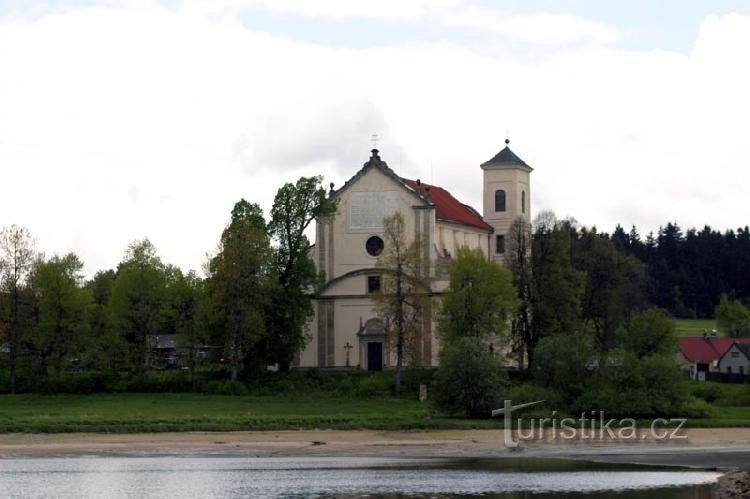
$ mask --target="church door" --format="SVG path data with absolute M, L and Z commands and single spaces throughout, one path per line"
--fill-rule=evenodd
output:
M 368 342 L 367 345 L 367 371 L 383 371 L 383 344 L 380 342 Z

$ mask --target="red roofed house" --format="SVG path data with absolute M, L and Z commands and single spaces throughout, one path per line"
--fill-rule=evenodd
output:
M 326 274 L 326 282 L 315 298 L 315 314 L 308 328 L 311 340 L 295 362 L 297 366 L 326 368 L 343 367 L 379 370 L 395 365 L 395 358 L 389 347 L 382 320 L 376 314 L 370 294 L 379 289 L 382 270 L 377 268 L 377 260 L 384 248 L 383 219 L 399 211 L 404 217 L 408 245 L 416 236 L 425 240 L 424 256 L 432 262 L 430 273 L 433 294 L 438 296 L 448 285 L 447 264 L 461 246 L 479 248 L 489 259 L 502 262 L 505 255 L 505 237 L 513 221 L 520 216 L 530 222 L 530 167 L 510 150 L 507 146 L 491 159 L 480 166 L 483 171 L 483 197 L 482 214 L 442 187 L 400 177 L 380 158 L 378 149 L 373 149 L 370 158 L 356 174 L 337 190 L 331 189 L 331 195 L 338 200 L 338 213 L 332 222 L 318 221 L 312 257 L 318 269 Z M 411 347 L 410 357 L 416 358 L 419 365 L 432 366 L 437 364 L 439 347 L 433 321 L 425 320 L 419 339 Z M 432 317 L 428 310 L 424 316 Z
M 734 365 L 729 356 L 725 361 L 722 357 L 736 344 L 743 344 L 742 350 L 744 353 L 744 345 L 750 346 L 750 338 L 723 338 L 707 335 L 692 337 L 682 337 L 678 339 L 679 353 L 679 361 L 684 371 L 693 379 L 705 380 L 709 375 L 705 373 L 716 373 L 727 372 L 732 375 L 732 371 L 727 371 L 726 366 Z M 735 373 L 739 373 L 739 369 L 735 368 Z M 745 375 L 746 369 L 742 370 Z

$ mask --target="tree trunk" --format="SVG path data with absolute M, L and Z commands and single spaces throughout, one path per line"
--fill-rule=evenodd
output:
M 16 387 L 16 356 L 17 356 L 15 340 L 12 338 L 10 348 L 10 393 L 15 395 Z
M 394 391 L 396 396 L 400 396 L 401 390 L 401 377 L 403 353 L 403 341 L 402 336 L 399 336 L 397 348 L 397 361 L 395 375 Z
M 9 359 L 10 365 L 10 390 L 11 394 L 15 394 L 16 390 L 16 373 L 19 336 L 18 332 L 19 298 L 17 288 L 14 286 L 12 293 L 12 308 L 11 329 L 9 333 L 10 345 Z

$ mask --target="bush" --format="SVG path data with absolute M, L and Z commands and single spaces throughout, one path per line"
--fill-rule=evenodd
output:
M 690 392 L 693 396 L 703 400 L 709 403 L 715 402 L 722 394 L 721 386 L 716 383 L 706 382 L 700 382 L 698 383 L 691 383 Z
M 201 388 L 201 392 L 219 395 L 235 395 L 239 396 L 244 395 L 248 395 L 249 393 L 248 387 L 243 382 L 237 381 L 221 380 L 223 381 L 211 381 L 204 384 Z
M 621 350 L 612 352 L 604 365 L 600 366 L 600 371 L 597 376 L 589 381 L 584 392 L 573 404 L 574 412 L 591 411 L 603 411 L 611 416 L 634 417 L 680 416 L 680 411 L 687 399 L 687 393 L 684 380 L 672 356 L 656 355 L 639 358 L 632 353 Z
M 682 405 L 679 410 L 679 416 L 687 418 L 707 418 L 713 416 L 715 412 L 711 405 L 704 400 L 690 396 Z
M 526 417 L 533 417 L 538 413 L 548 417 L 550 410 L 564 410 L 565 407 L 558 393 L 551 389 L 539 385 L 535 383 L 528 382 L 512 386 L 508 389 L 506 397 L 514 403 L 512 404 L 526 403 L 543 400 L 544 403 L 534 407 L 534 409 L 524 413 Z
M 591 335 L 586 332 L 575 332 L 570 334 L 557 334 L 544 338 L 539 342 L 534 351 L 534 375 L 542 384 L 558 393 L 563 403 L 570 404 L 585 392 L 587 380 L 592 376 L 592 367 L 595 354 Z
M 440 366 L 435 375 L 432 389 L 437 407 L 450 411 L 460 411 L 470 418 L 489 417 L 492 410 L 498 408 L 502 399 L 500 395 L 507 385 L 507 377 L 500 362 L 491 354 L 488 347 L 476 338 L 457 338 L 451 343 L 445 346 L 440 356 Z
M 377 375 L 372 375 L 359 379 L 354 392 L 356 396 L 361 397 L 385 396 L 391 394 L 392 376 L 385 376 L 380 373 Z

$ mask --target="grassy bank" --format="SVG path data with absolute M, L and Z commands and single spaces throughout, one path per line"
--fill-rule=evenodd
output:
M 700 336 L 705 332 L 709 332 L 717 329 L 716 321 L 713 319 L 674 319 L 675 329 L 677 336 Z
M 180 431 L 288 430 L 295 429 L 437 429 L 502 428 L 502 419 L 472 420 L 453 417 L 434 411 L 429 404 L 420 403 L 412 398 L 375 397 L 361 398 L 310 396 L 239 396 L 192 394 L 129 394 L 66 395 L 0 395 L 0 432 L 23 432 L 46 433 L 69 432 L 107 432 L 118 433 Z M 710 418 L 689 420 L 688 427 L 750 427 L 750 407 L 717 407 Z

